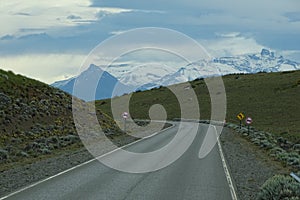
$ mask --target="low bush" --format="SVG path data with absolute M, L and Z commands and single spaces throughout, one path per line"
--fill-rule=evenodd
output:
M 299 183 L 291 177 L 289 176 L 280 175 L 276 175 L 266 181 L 263 185 L 260 192 L 258 194 L 257 199 L 260 200 L 300 200 L 300 183 Z M 299 172 L 298 175 L 300 174 Z
M 268 151 L 269 155 L 273 157 L 284 164 L 286 166 L 291 166 L 298 170 L 300 170 L 300 156 L 299 152 L 300 146 L 299 144 L 294 144 L 282 137 L 276 137 L 270 133 L 262 131 L 258 131 L 253 128 L 251 128 L 249 134 L 247 129 L 243 127 L 240 129 L 238 125 L 229 123 L 226 126 L 236 130 L 236 132 L 247 138 L 249 140 L 254 144 Z
M 8 151 L 1 149 L 0 150 L 0 161 L 3 161 L 8 159 L 9 158 Z

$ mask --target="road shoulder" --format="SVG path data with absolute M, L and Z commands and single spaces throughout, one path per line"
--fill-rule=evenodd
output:
M 224 128 L 223 132 L 221 136 L 221 141 L 222 147 L 231 175 L 236 186 L 237 194 L 239 199 L 255 199 L 256 195 L 259 191 L 263 183 L 269 178 L 276 174 L 286 174 L 288 169 L 284 168 L 279 162 L 273 160 L 261 149 L 240 136 L 232 130 L 228 128 Z

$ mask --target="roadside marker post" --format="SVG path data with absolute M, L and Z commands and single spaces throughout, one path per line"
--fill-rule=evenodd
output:
M 126 132 L 126 121 L 129 116 L 130 115 L 126 112 L 123 112 L 122 115 L 122 117 L 124 121 L 124 132 Z
M 291 172 L 290 175 L 292 177 L 297 181 L 300 183 L 300 179 L 295 173 Z
M 245 117 L 243 113 L 239 113 L 237 116 L 238 120 L 239 118 L 240 124 L 240 130 L 242 126 L 242 121 Z
M 250 123 L 251 125 L 253 121 L 251 117 L 247 117 L 246 119 L 246 123 L 248 126 L 248 134 L 250 134 Z

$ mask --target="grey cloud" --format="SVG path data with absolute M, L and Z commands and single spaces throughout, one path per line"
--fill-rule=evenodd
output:
M 28 16 L 32 16 L 31 15 L 30 13 L 21 12 L 17 12 L 19 13 L 14 13 L 14 15 Z
M 285 15 L 289 20 L 291 22 L 299 22 L 300 20 L 300 12 L 287 12 L 289 13 L 285 13 Z
M 71 15 L 67 16 L 67 19 L 71 20 L 75 20 L 82 19 L 80 16 L 74 15 Z
M 47 29 L 39 28 L 22 28 L 18 30 L 22 33 L 26 33 L 39 32 L 45 32 L 46 30 Z
M 272 1 L 263 2 L 256 0 L 246 3 L 244 0 L 233 5 L 234 0 L 229 0 L 225 3 L 221 0 L 204 1 L 190 0 L 185 1 L 179 0 L 175 0 L 171 2 L 168 0 L 133 0 L 129 1 L 119 0 L 94 0 L 92 6 L 97 7 L 111 7 L 131 9 L 132 11 L 128 12 L 109 14 L 102 11 L 98 12 L 98 20 L 82 20 L 79 16 L 74 14 L 67 16 L 68 19 L 78 23 L 78 26 L 72 27 L 66 27 L 56 30 L 32 30 L 33 32 L 37 31 L 44 32 L 44 34 L 31 34 L 17 39 L 13 35 L 2 37 L 1 41 L 6 39 L 6 43 L 0 42 L 1 49 L 0 52 L 8 52 L 12 53 L 22 51 L 46 51 L 82 51 L 87 52 L 99 43 L 109 37 L 111 33 L 135 28 L 146 27 L 160 27 L 173 29 L 182 32 L 195 39 L 212 40 L 220 37 L 215 33 L 227 33 L 238 32 L 242 35 L 249 35 L 254 38 L 261 44 L 265 46 L 277 49 L 291 49 L 300 48 L 295 45 L 299 38 L 299 32 L 292 31 L 291 24 L 286 22 L 278 23 L 276 17 L 272 16 L 261 17 L 263 12 L 273 10 L 278 14 L 278 18 L 282 17 L 278 12 L 280 5 L 277 1 L 269 5 L 267 4 Z M 299 12 L 285 12 L 287 17 L 292 21 L 299 20 Z M 252 16 L 243 16 L 243 11 L 252 12 Z M 30 28 L 23 31 L 30 33 Z M 38 41 L 39 45 L 31 46 Z

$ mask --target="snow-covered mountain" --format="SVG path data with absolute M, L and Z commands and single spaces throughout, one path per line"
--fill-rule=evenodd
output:
M 86 101 L 89 101 L 97 99 L 103 99 L 110 98 L 117 95 L 121 95 L 128 92 L 132 92 L 132 88 L 123 84 L 119 82 L 119 80 L 107 72 L 102 70 L 99 66 L 91 64 L 88 69 L 82 72 L 79 76 L 65 80 L 56 82 L 51 85 L 58 88 L 64 91 L 74 95 Z M 76 93 L 75 95 L 73 89 L 76 80 Z M 90 92 L 93 85 L 97 92 Z M 115 87 L 115 92 L 114 90 Z
M 152 84 L 147 83 L 139 88 L 143 90 L 148 89 L 160 86 L 166 86 L 182 82 L 190 81 L 199 78 L 203 78 L 222 75 L 237 73 L 247 73 L 270 72 L 287 71 L 300 69 L 300 64 L 296 62 L 286 59 L 282 56 L 276 57 L 274 52 L 272 52 L 266 49 L 262 49 L 261 53 L 255 54 L 249 54 L 238 56 L 225 57 L 215 58 L 209 61 L 204 60 L 200 60 L 196 62 L 191 63 L 177 70 L 175 73 L 164 76 L 159 80 Z
M 93 65 L 77 77 L 85 83 L 84 88 L 88 88 L 91 83 L 94 79 L 99 77 L 99 74 L 103 74 L 99 83 L 103 87 L 96 94 L 96 99 L 102 99 L 112 97 L 112 91 L 115 85 L 119 84 L 119 90 L 114 94 L 119 95 L 137 90 L 147 90 L 155 87 L 166 86 L 183 82 L 190 81 L 195 79 L 236 73 L 246 73 L 273 72 L 295 70 L 300 70 L 300 64 L 296 62 L 287 59 L 281 56 L 276 56 L 275 53 L 263 48 L 260 53 L 254 54 L 249 54 L 237 56 L 221 57 L 210 60 L 201 60 L 188 64 L 185 66 L 170 66 L 154 64 L 146 64 L 142 65 L 130 64 L 113 65 L 103 68 Z M 55 82 L 52 86 L 57 87 L 72 94 L 75 77 L 67 80 Z M 91 100 L 94 98 L 88 97 L 80 97 L 86 100 Z M 106 71 L 103 72 L 104 68 Z
M 215 58 L 212 62 L 221 69 L 220 67 L 227 66 L 231 66 L 238 70 L 242 72 L 250 73 L 265 72 L 274 72 L 283 71 L 296 70 L 300 68 L 299 63 L 283 58 L 282 56 L 276 57 L 274 52 L 272 52 L 266 49 L 262 49 L 261 53 L 259 54 L 248 54 L 239 56 L 231 57 L 227 57 Z
M 122 83 L 126 85 L 135 87 L 138 86 L 143 85 L 146 83 L 154 83 L 158 81 L 163 77 L 169 74 L 172 74 L 176 72 L 178 67 L 173 68 L 169 66 L 155 63 L 149 63 L 141 65 L 141 64 L 136 65 L 132 64 L 112 65 L 105 68 L 105 70 L 114 76 Z

